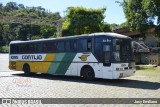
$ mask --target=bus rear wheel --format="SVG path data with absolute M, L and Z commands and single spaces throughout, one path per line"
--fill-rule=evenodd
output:
M 31 75 L 30 68 L 31 67 L 27 64 L 24 64 L 23 69 L 25 75 L 27 76 Z
M 82 75 L 85 80 L 94 80 L 95 79 L 95 75 L 93 69 L 91 67 L 87 67 L 82 70 Z

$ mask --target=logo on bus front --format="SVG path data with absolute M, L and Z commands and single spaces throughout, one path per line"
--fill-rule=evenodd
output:
M 87 57 L 90 55 L 81 55 L 83 56 L 79 57 L 81 60 L 82 61 L 87 61 Z
M 126 64 L 121 64 L 121 67 L 126 67 Z

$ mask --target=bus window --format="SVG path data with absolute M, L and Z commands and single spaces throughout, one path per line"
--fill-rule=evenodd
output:
M 59 52 L 63 52 L 64 50 L 64 42 L 58 42 L 58 50 Z
M 73 45 L 73 49 L 76 50 L 77 50 L 77 41 L 74 41 Z
M 19 53 L 19 46 L 15 46 L 15 53 Z M 18 45 L 19 45 L 19 44 L 18 43 Z
M 79 39 L 78 42 L 78 50 L 79 52 L 83 52 L 87 51 L 87 40 L 85 39 Z
M 92 47 L 92 43 L 90 39 L 88 40 L 87 41 L 87 51 L 91 51 Z
M 42 46 L 42 50 L 45 54 L 47 51 L 47 44 L 45 43 L 44 42 Z
M 50 42 L 49 45 L 49 52 L 56 52 L 57 48 L 57 46 L 55 42 Z
M 29 44 L 26 44 L 25 47 L 25 52 L 28 53 L 29 53 Z
M 65 49 L 67 52 L 71 51 L 70 42 L 66 42 L 65 45 Z
M 19 53 L 23 53 L 24 49 L 24 44 L 19 44 Z
M 34 43 L 32 44 L 30 44 L 29 48 L 31 53 L 38 53 L 39 52 L 38 49 L 39 51 L 38 47 L 39 48 L 38 44 Z
M 52 51 L 53 49 L 52 42 L 47 42 L 46 45 L 46 52 L 49 53 L 54 52 Z
M 41 44 L 39 43 L 35 43 L 35 51 L 36 53 L 40 53 L 41 51 Z
M 71 43 L 71 50 L 72 52 L 77 51 L 77 40 L 71 40 L 70 45 Z
M 78 42 L 78 51 L 83 52 L 91 51 L 91 40 L 87 39 L 79 39 Z
M 113 42 L 113 51 L 114 61 L 117 62 L 125 62 L 133 60 L 132 59 L 132 55 L 131 40 L 129 39 L 114 39 Z

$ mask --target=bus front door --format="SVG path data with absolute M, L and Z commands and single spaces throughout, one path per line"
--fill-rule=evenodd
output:
M 103 78 L 107 78 L 111 79 L 112 77 L 112 73 L 111 60 L 111 44 L 109 43 L 103 43 L 102 46 L 102 55 L 103 61 L 102 59 L 103 63 L 103 68 L 102 66 L 103 72 Z

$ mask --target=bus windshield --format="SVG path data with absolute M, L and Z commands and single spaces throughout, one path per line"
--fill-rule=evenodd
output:
M 131 43 L 131 39 L 114 39 L 113 42 L 113 61 L 116 62 L 124 62 L 122 63 L 127 62 L 133 61 L 132 60 L 132 50 Z

